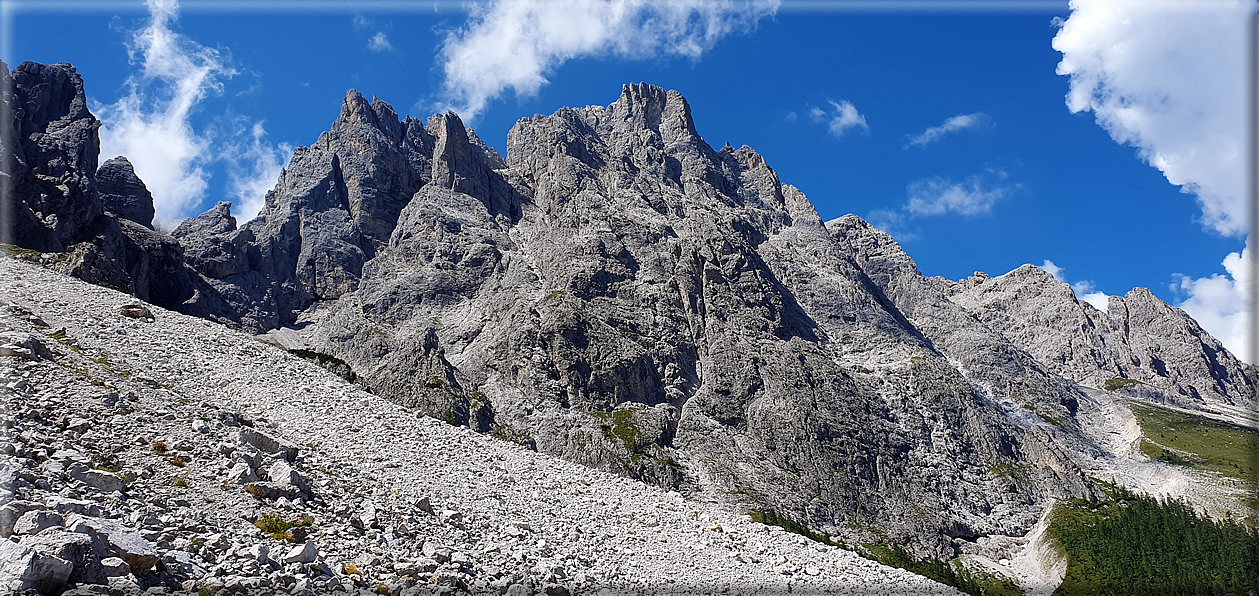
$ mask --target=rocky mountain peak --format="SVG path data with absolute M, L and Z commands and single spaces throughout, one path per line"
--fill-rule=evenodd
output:
M 371 104 L 361 93 L 354 89 L 349 89 L 344 99 L 340 114 L 337 119 L 337 123 L 352 126 L 370 126 L 379 128 L 378 117 Z
M 96 173 L 97 186 L 104 209 L 120 218 L 132 221 L 153 230 L 152 223 L 155 213 L 152 195 L 144 184 L 135 173 L 131 163 L 125 156 L 119 156 L 105 162 Z
M 22 90 L 20 100 L 24 120 L 34 126 L 41 128 L 55 121 L 73 121 L 81 119 L 96 119 L 88 110 L 82 78 L 72 64 L 62 62 L 51 65 L 45 65 L 32 62 L 23 62 L 10 74 L 17 86 Z
M 0 124 L 0 141 L 3 145 L 1 162 L 8 174 L 2 200 L 8 203 L 2 210 L 11 217 L 2 235 L 7 242 L 43 251 L 60 251 L 90 234 L 89 227 L 103 212 L 95 187 L 95 174 L 98 164 L 100 123 L 88 110 L 81 77 L 72 65 L 65 63 L 49 65 L 25 62 L 6 75 L 0 83 L 10 120 Z
M 694 124 L 689 104 L 679 92 L 644 83 L 624 84 L 621 96 L 609 107 L 614 127 L 621 127 L 628 123 L 633 128 L 643 128 L 657 132 L 666 145 L 682 141 L 688 141 L 698 137 Z
M 231 214 L 231 202 L 219 201 L 210 209 L 195 218 L 190 218 L 181 223 L 171 234 L 178 238 L 194 235 L 215 235 L 228 233 L 237 229 L 237 221 Z

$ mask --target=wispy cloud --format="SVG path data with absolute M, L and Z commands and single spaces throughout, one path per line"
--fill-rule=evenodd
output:
M 394 49 L 384 32 L 377 32 L 368 42 L 367 46 L 369 50 L 380 52 L 385 52 Z
M 174 30 L 180 8 L 176 0 L 147 0 L 149 19 L 143 28 L 133 33 L 127 45 L 130 60 L 141 68 L 126 81 L 127 94 L 108 105 L 93 104 L 92 109 L 102 121 L 101 154 L 107 157 L 126 155 L 153 195 L 157 225 L 166 230 L 194 213 L 204 200 L 208 190 L 212 164 L 230 154 L 236 156 L 228 160 L 229 175 L 234 181 L 248 179 L 255 171 L 266 171 L 275 160 L 274 153 L 281 148 L 265 144 L 262 135 L 243 140 L 232 135 L 218 135 L 208 130 L 197 131 L 192 125 L 191 116 L 205 99 L 222 93 L 224 81 L 239 74 L 219 51 L 201 45 Z M 258 145 L 257 152 L 234 152 L 230 147 Z M 241 127 L 241 134 L 248 134 L 253 127 Z M 262 161 L 255 163 L 247 160 L 252 154 Z
M 126 155 L 154 195 L 157 225 L 165 227 L 187 215 L 204 197 L 207 187 L 210 139 L 195 132 L 189 121 L 192 110 L 208 95 L 222 93 L 222 79 L 236 74 L 217 50 L 193 43 L 171 30 L 179 14 L 176 0 L 147 0 L 150 19 L 144 28 L 134 33 L 126 46 L 132 63 L 140 62 L 141 70 L 127 79 L 128 93 L 113 104 L 93 107 L 102 121 L 101 152 L 106 156 Z
M 914 216 L 933 216 L 951 213 L 966 216 L 973 216 L 989 212 L 998 201 L 1008 196 L 1017 186 L 999 184 L 1008 177 L 1004 171 L 991 169 L 982 174 L 968 176 L 963 182 L 955 182 L 949 179 L 937 177 L 920 180 L 910 184 L 907 189 L 908 200 L 904 209 Z
M 532 96 L 546 83 L 551 72 L 566 61 L 582 57 L 607 56 L 643 60 L 659 56 L 677 56 L 696 59 L 728 34 L 751 30 L 759 20 L 776 12 L 780 0 L 589 0 L 573 2 L 546 0 L 491 0 L 485 4 L 474 4 L 467 25 L 446 35 L 439 58 L 444 69 L 444 93 L 448 102 L 467 119 L 474 118 L 488 103 L 510 89 L 518 96 Z
M 368 40 L 366 46 L 368 50 L 381 53 L 391 51 L 394 49 L 385 32 L 378 29 Z M 352 27 L 357 31 L 368 31 L 376 28 L 373 20 L 367 18 L 361 14 L 355 14 L 351 21 Z
M 925 146 L 941 138 L 949 133 L 971 128 L 987 125 L 991 120 L 987 115 L 981 112 L 968 114 L 956 115 L 945 120 L 941 125 L 929 127 L 923 132 L 917 135 L 910 136 L 906 148 L 910 146 Z
M 252 220 L 264 206 L 266 193 L 275 187 L 279 177 L 293 151 L 293 147 L 287 143 L 273 144 L 269 142 L 262 122 L 257 122 L 248 127 L 248 132 L 238 129 L 231 136 L 233 141 L 225 144 L 219 157 L 230 164 L 229 184 L 233 199 L 233 214 L 240 222 Z M 247 122 L 238 119 L 236 124 L 243 129 Z
M 837 102 L 833 100 L 827 100 L 832 109 L 828 111 L 819 107 L 813 107 L 810 111 L 810 117 L 816 123 L 824 123 L 831 134 L 838 138 L 843 136 L 852 129 L 858 129 L 869 132 L 869 128 L 864 115 L 860 114 L 856 107 L 848 100 Z
M 867 219 L 872 225 L 901 241 L 910 241 L 919 237 L 911 226 L 914 219 L 922 217 L 940 216 L 950 214 L 968 217 L 980 215 L 991 211 L 995 204 L 1014 193 L 1020 185 L 1006 182 L 1008 175 L 1002 170 L 987 167 L 982 173 L 969 176 L 960 182 L 941 177 L 925 178 L 909 184 L 906 189 L 907 201 L 898 208 L 881 208 L 869 212 Z

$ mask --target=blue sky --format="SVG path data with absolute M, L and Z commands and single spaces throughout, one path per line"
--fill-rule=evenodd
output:
M 997 3 L 976 11 L 973 2 L 895 2 L 876 10 L 860 2 L 590 0 L 565 6 L 534 0 L 483 3 L 470 11 L 458 4 L 423 2 L 232 2 L 201 0 L 4 2 L 4 61 L 73 62 L 83 76 L 95 111 L 105 122 L 102 150 L 129 153 L 169 221 L 201 212 L 218 200 L 233 200 L 238 213 L 273 185 L 293 146 L 311 143 L 330 126 L 349 88 L 389 101 L 399 112 L 421 118 L 451 105 L 461 111 L 486 142 L 503 152 L 507 131 L 517 119 L 568 105 L 611 104 L 623 83 L 643 81 L 678 90 L 690 101 L 700 134 L 714 147 L 745 144 L 759 151 L 785 182 L 804 190 L 825 220 L 854 212 L 895 235 L 925 274 L 960 279 L 978 270 L 996 274 L 1049 260 L 1080 295 L 1122 294 L 1139 285 L 1188 310 L 1236 353 L 1247 354 L 1243 257 L 1247 237 L 1242 168 L 1242 46 L 1240 2 L 1219 2 L 1214 10 L 1151 10 L 1127 0 Z M 608 26 L 608 8 L 620 8 L 626 19 Z

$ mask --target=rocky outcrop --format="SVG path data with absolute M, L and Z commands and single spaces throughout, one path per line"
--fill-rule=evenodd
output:
M 503 166 L 502 159 L 463 126 L 455 114 L 436 115 L 425 124 L 410 118 L 401 121 L 390 105 L 378 99 L 369 102 L 355 91 L 349 92 L 330 131 L 311 146 L 298 148 L 258 217 L 239 230 L 231 228 L 177 231 L 190 261 L 231 306 L 231 317 L 250 329 L 263 330 L 292 322 L 296 313 L 318 301 L 331 301 L 357 289 L 364 265 L 389 243 L 401 216 L 419 190 L 426 196 L 459 193 L 498 198 L 488 209 L 510 218 L 517 204 L 514 189 L 494 171 Z M 222 204 L 196 221 L 227 221 Z
M 999 330 L 948 298 L 941 280 L 926 278 L 918 271 L 914 262 L 891 237 L 855 216 L 849 215 L 826 223 L 831 235 L 846 248 L 866 276 L 890 301 L 893 307 L 938 350 L 949 358 L 972 384 L 979 388 L 986 399 L 1003 404 L 1009 416 L 1052 426 L 1078 426 L 1074 419 L 1080 401 L 1084 396 L 1074 383 L 1060 376 L 1057 371 L 1046 367 L 1024 348 L 1008 339 Z
M 128 220 L 153 230 L 153 220 L 155 213 L 152 195 L 142 181 L 136 175 L 130 162 L 124 155 L 106 161 L 95 174 L 100 199 L 104 210 L 121 219 Z
M 71 64 L 44 65 L 25 62 L 9 73 L 7 66 L 0 65 L 3 125 L 1 162 L 4 170 L 1 213 L 7 226 L 0 241 L 45 252 L 60 251 L 91 236 L 93 226 L 104 211 L 96 194 L 94 175 L 97 169 L 100 123 L 88 110 L 82 79 Z

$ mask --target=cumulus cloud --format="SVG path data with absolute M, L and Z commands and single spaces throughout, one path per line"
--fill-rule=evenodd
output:
M 1245 127 L 1246 31 L 1253 2 L 1153 2 L 1146 0 L 1072 0 L 1070 17 L 1062 23 L 1051 44 L 1063 55 L 1056 72 L 1070 78 L 1066 104 L 1072 112 L 1093 111 L 1098 124 L 1117 142 L 1136 147 L 1141 158 L 1164 174 L 1168 181 L 1197 198 L 1206 225 L 1225 235 L 1244 234 L 1246 217 L 1244 138 Z
M 223 82 L 238 73 L 217 50 L 205 47 L 175 31 L 179 8 L 177 0 L 146 0 L 149 18 L 145 26 L 133 34 L 126 45 L 130 59 L 140 69 L 126 80 L 126 95 L 107 105 L 94 104 L 92 108 L 102 122 L 101 153 L 107 157 L 126 155 L 153 195 L 157 225 L 166 230 L 192 214 L 202 204 L 208 191 L 212 164 L 225 158 L 238 201 L 247 200 L 235 183 L 271 170 L 280 147 L 262 145 L 264 134 L 252 135 L 252 127 L 240 127 L 240 135 L 218 135 L 208 130 L 196 131 L 191 122 L 192 115 L 205 98 L 223 93 Z M 257 163 L 245 158 L 255 156 Z
M 369 50 L 380 52 L 385 52 L 394 49 L 384 32 L 377 32 L 368 42 L 367 46 Z
M 997 183 L 1007 177 L 1004 171 L 997 170 L 988 170 L 984 174 L 968 176 L 962 183 L 939 177 L 920 180 L 909 185 L 907 189 L 908 201 L 904 208 L 911 214 L 918 216 L 932 216 L 953 213 L 965 216 L 973 216 L 989 212 L 995 203 L 1009 195 L 1016 187 Z
M 947 119 L 940 125 L 927 128 L 924 132 L 909 137 L 907 146 L 925 146 L 939 139 L 949 133 L 985 125 L 990 122 L 990 118 L 982 112 L 968 114 L 956 115 Z
M 1086 302 L 1103 312 L 1107 311 L 1109 295 L 1097 290 L 1092 280 L 1082 280 L 1069 284 L 1079 300 Z M 1064 283 L 1068 283 L 1064 275 L 1065 269 L 1057 265 L 1052 261 L 1046 258 L 1040 268 L 1051 274 L 1055 280 Z
M 1251 333 L 1252 300 L 1247 290 L 1255 265 L 1253 252 L 1248 242 L 1242 253 L 1232 252 L 1222 262 L 1226 273 L 1197 278 L 1177 274 L 1172 289 L 1182 299 L 1177 305 L 1195 319 L 1201 326 L 1224 344 L 1237 358 L 1250 363 L 1255 363 Z
M 1063 55 L 1056 72 L 1070 78 L 1066 104 L 1072 112 L 1093 112 L 1098 124 L 1117 142 L 1135 147 L 1140 158 L 1163 173 L 1169 182 L 1197 199 L 1204 226 L 1224 236 L 1238 236 L 1246 234 L 1247 196 L 1245 190 L 1246 167 L 1253 163 L 1246 146 L 1247 29 L 1254 3 L 1242 0 L 1210 2 L 1152 2 L 1141 0 L 1072 0 L 1070 17 L 1061 23 L 1052 45 Z M 1175 286 L 1184 298 L 1179 304 L 1235 354 L 1249 354 L 1247 316 L 1249 304 L 1239 278 L 1248 249 L 1225 258 L 1225 272 L 1198 279 L 1179 276 Z
M 860 129 L 868 132 L 869 128 L 865 118 L 850 101 L 844 100 L 839 102 L 828 100 L 833 110 L 829 112 L 814 106 L 810 111 L 810 115 L 814 122 L 825 123 L 829 132 L 836 137 L 841 137 L 851 129 Z
M 439 58 L 444 63 L 444 92 L 449 102 L 466 118 L 473 118 L 492 100 L 510 89 L 519 97 L 535 94 L 555 69 L 568 60 L 593 56 L 612 56 L 641 60 L 663 55 L 697 59 L 726 35 L 752 29 L 761 18 L 774 14 L 780 0 L 490 0 L 483 4 L 473 4 L 467 25 L 449 33 L 443 43 Z

